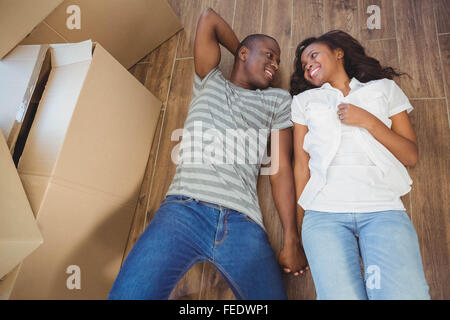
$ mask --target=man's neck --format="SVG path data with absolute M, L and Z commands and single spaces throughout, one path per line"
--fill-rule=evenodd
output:
M 235 85 L 242 88 L 251 90 L 255 90 L 255 88 L 248 83 L 247 79 L 245 79 L 242 75 L 243 73 L 238 71 L 236 68 L 233 68 L 229 81 Z

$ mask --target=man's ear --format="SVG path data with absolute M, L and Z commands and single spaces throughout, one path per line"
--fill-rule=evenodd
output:
M 241 61 L 245 62 L 249 54 L 249 49 L 247 47 L 243 46 L 242 46 L 239 51 L 238 56 Z

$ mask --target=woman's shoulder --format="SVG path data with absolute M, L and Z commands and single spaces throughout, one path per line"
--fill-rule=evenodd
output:
M 390 89 L 395 82 L 396 81 L 386 78 L 381 78 L 383 79 L 378 79 L 369 81 L 364 84 L 366 86 L 374 86 L 378 88 L 381 88 Z
M 309 99 L 313 97 L 318 94 L 321 90 L 321 88 L 312 88 L 314 89 L 309 89 L 302 92 L 298 94 L 293 96 L 293 99 L 301 101 L 304 101 Z

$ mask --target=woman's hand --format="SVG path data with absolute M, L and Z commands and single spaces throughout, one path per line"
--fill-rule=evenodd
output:
M 355 126 L 367 129 L 372 121 L 376 117 L 369 112 L 363 109 L 352 104 L 342 103 L 338 105 L 338 109 L 337 114 L 342 123 L 351 126 Z
M 307 259 L 302 246 L 301 245 L 299 240 L 295 241 L 285 241 L 285 242 L 279 256 L 279 263 L 283 269 L 284 273 L 289 273 L 293 272 L 294 276 L 302 275 L 309 269 Z

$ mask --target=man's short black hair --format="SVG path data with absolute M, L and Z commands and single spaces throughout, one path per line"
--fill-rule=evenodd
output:
M 251 34 L 244 38 L 240 43 L 236 51 L 235 56 L 235 61 L 237 60 L 238 56 L 239 50 L 244 46 L 250 49 L 252 49 L 257 41 L 261 40 L 264 38 L 268 38 L 276 42 L 278 46 L 278 42 L 273 37 L 263 34 Z

